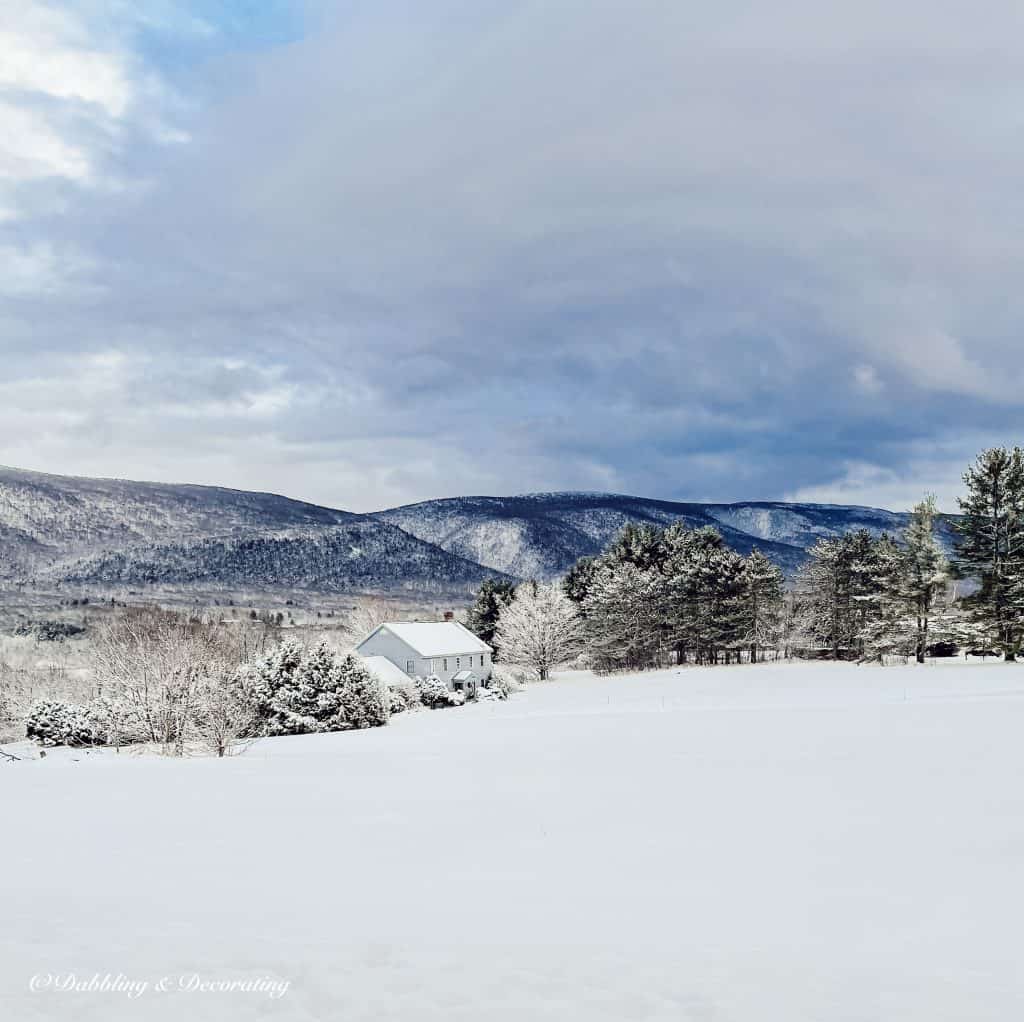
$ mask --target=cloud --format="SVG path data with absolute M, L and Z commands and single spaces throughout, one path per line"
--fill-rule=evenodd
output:
M 38 401 L 60 402 L 69 363 L 119 352 L 132 383 L 80 395 L 92 433 L 57 417 L 40 447 L 0 448 L 2 460 L 123 475 L 146 463 L 166 476 L 274 489 L 355 509 L 458 492 L 612 488 L 682 499 L 770 498 L 795 493 L 905 501 L 968 456 L 962 437 L 1014 440 L 1024 421 L 1018 350 L 1023 309 L 1014 273 L 1024 254 L 1016 219 L 1024 148 L 1008 128 L 1021 102 L 1019 8 L 990 1 L 967 32 L 954 10 L 913 0 L 896 10 L 875 0 L 838 10 L 799 0 L 768 9 L 734 1 L 702 9 L 661 0 L 497 4 L 447 0 L 430 7 L 388 0 L 366 7 L 310 8 L 305 24 L 241 24 L 220 8 L 164 6 L 145 23 L 123 7 L 114 26 L 98 7 L 35 14 L 16 27 L 20 59 L 0 82 L 0 117 L 21 139 L 11 163 L 0 162 L 0 259 L 12 266 L 0 326 L 9 355 L 34 368 Z M 949 462 L 922 455 L 922 443 L 948 452 Z

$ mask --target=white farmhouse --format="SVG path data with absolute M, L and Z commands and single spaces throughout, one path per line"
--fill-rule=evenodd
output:
M 388 622 L 377 627 L 355 647 L 355 653 L 364 658 L 384 657 L 409 678 L 436 675 L 448 688 L 472 695 L 480 685 L 490 680 L 492 672 L 492 648 L 463 626 L 455 621 L 431 622 Z

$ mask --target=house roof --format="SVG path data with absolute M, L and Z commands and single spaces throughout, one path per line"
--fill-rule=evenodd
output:
M 490 647 L 458 622 L 386 622 L 369 634 L 356 648 L 360 648 L 373 636 L 384 630 L 389 631 L 423 657 L 445 656 L 466 653 L 483 653 L 492 651 Z
M 382 682 L 387 685 L 400 685 L 409 683 L 410 679 L 398 666 L 384 656 L 366 656 L 360 658 L 366 667 Z
M 470 670 L 461 670 L 453 676 L 453 681 L 466 681 L 473 680 L 477 677 L 474 672 Z

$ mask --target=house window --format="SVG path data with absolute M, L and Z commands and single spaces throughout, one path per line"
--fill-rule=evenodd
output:
M 408 660 L 407 662 L 406 673 L 410 675 L 414 675 L 415 671 L 415 660 Z
M 448 671 L 448 659 L 444 657 L 443 662 L 443 671 L 446 672 Z
M 461 658 L 456 658 L 456 670 L 460 670 L 461 668 Z

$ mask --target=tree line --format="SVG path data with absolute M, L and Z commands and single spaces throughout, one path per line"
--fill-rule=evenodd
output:
M 787 583 L 781 571 L 757 548 L 744 556 L 729 548 L 716 528 L 628 524 L 599 556 L 581 558 L 558 583 L 515 583 L 493 579 L 485 582 L 466 620 L 469 627 L 496 648 L 498 657 L 530 666 L 538 677 L 582 654 L 587 665 L 600 671 L 631 670 L 685 663 L 711 665 L 799 655 L 864 661 L 900 657 L 924 662 L 929 653 L 958 649 L 998 653 L 1014 661 L 1024 645 L 1024 455 L 1019 448 L 985 449 L 963 476 L 967 495 L 958 500 L 960 515 L 944 519 L 930 495 L 915 506 L 900 533 L 877 535 L 863 529 L 817 541 L 800 571 Z

